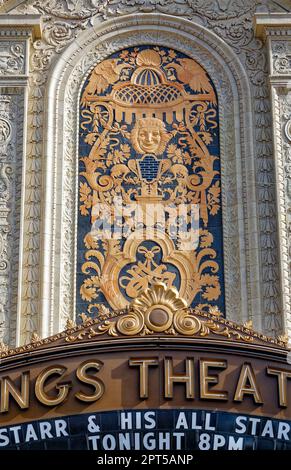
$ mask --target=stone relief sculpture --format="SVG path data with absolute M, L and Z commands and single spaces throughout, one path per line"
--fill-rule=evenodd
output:
M 16 327 L 15 323 L 16 319 L 15 276 L 18 276 L 17 267 L 18 269 L 18 248 L 13 240 L 20 215 L 19 210 L 20 200 L 16 201 L 19 197 L 20 188 L 16 189 L 19 173 L 19 164 L 22 158 L 21 152 L 16 140 L 17 131 L 21 132 L 23 116 L 22 91 L 13 89 L 14 95 L 6 95 L 2 94 L 0 97 L 0 342 L 11 343 L 15 342 Z
M 224 311 L 223 291 L 223 272 L 220 172 L 218 138 L 217 100 L 213 85 L 201 65 L 172 49 L 146 46 L 125 49 L 95 66 L 85 85 L 81 97 L 80 146 L 80 213 L 79 222 L 80 234 L 88 231 L 78 244 L 79 258 L 77 271 L 84 274 L 79 275 L 81 300 L 77 300 L 77 313 L 98 314 L 100 303 L 106 303 L 116 310 L 122 309 L 143 290 L 159 282 L 165 282 L 168 287 L 176 286 L 187 305 L 198 304 L 202 308 L 218 306 Z M 97 229 L 93 226 L 102 219 L 102 208 L 106 206 L 106 225 L 111 220 L 116 197 L 120 197 L 122 204 L 126 204 L 128 213 L 118 221 L 123 234 L 112 238 L 104 226 Z M 159 210 L 165 215 L 165 228 L 159 216 L 143 223 L 149 212 Z M 193 206 L 201 211 L 197 216 L 202 222 L 195 228 L 190 220 Z M 137 217 L 137 211 L 142 211 L 144 217 L 128 226 L 128 219 Z M 183 206 L 186 210 L 172 219 L 168 214 Z M 196 229 L 199 240 L 191 240 L 190 231 Z M 179 221 L 184 216 L 185 231 Z M 85 243 L 86 251 L 81 254 Z

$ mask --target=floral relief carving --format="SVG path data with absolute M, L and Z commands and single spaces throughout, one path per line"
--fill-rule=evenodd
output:
M 22 13 L 40 13 L 44 15 L 47 21 L 52 17 L 64 20 L 69 20 L 76 21 L 89 19 L 93 16 L 102 12 L 106 7 L 108 3 L 108 0 L 28 0 L 22 2 L 12 10 L 13 12 Z
M 287 277 L 289 274 L 289 280 L 291 277 L 291 148 L 290 144 L 291 140 L 291 94 L 290 90 L 285 94 L 280 95 L 281 109 L 279 110 L 281 118 L 283 149 L 284 184 L 285 188 L 286 220 L 288 235 L 287 244 L 288 242 L 288 263 L 289 273 L 285 273 Z
M 291 74 L 291 42 L 285 41 L 272 41 L 272 51 L 273 69 L 274 73 L 281 74 Z
M 17 75 L 25 73 L 25 42 L 5 41 L 0 41 L 0 75 Z
M 3 118 L 0 118 L 0 146 L 5 146 L 9 142 L 11 135 L 11 126 L 10 122 Z
M 122 308 L 143 289 L 160 280 L 171 286 L 175 284 L 181 295 L 189 305 L 197 301 L 198 296 L 211 302 L 218 301 L 223 311 L 224 293 L 221 288 L 222 270 L 222 239 L 220 185 L 220 159 L 218 141 L 217 99 L 213 86 L 205 71 L 197 62 L 175 50 L 162 47 L 136 47 L 125 49 L 97 65 L 93 70 L 81 95 L 80 142 L 84 143 L 80 148 L 80 215 L 78 223 L 81 230 L 90 230 L 83 240 L 78 241 L 78 263 L 82 263 L 81 287 L 82 309 L 86 308 L 83 302 L 89 302 L 88 312 L 94 314 L 95 305 L 100 295 L 104 297 L 115 310 Z M 93 228 L 98 204 L 110 211 L 117 196 L 131 211 L 140 210 L 145 216 L 150 207 L 165 212 L 165 231 L 161 239 L 162 232 L 160 224 L 152 220 L 152 233 L 143 237 L 140 222 L 136 224 L 127 217 L 120 225 L 124 234 L 115 240 L 105 239 L 103 231 Z M 191 232 L 189 222 L 185 232 L 175 214 L 175 207 L 182 204 L 190 219 L 194 204 L 200 206 L 201 229 L 196 241 L 184 237 Z M 216 232 L 211 228 L 215 222 Z M 173 232 L 178 227 L 177 237 Z M 91 221 L 88 227 L 88 215 Z
M 11 114 L 10 105 L 11 97 L 3 94 L 0 98 L 0 161 L 8 161 L 11 159 L 13 142 L 11 142 L 12 136 L 12 123 L 11 119 L 16 116 Z
M 274 167 L 273 158 L 270 104 L 268 81 L 268 66 L 265 46 L 262 42 L 255 38 L 252 23 L 252 15 L 256 5 L 253 1 L 251 10 L 239 23 L 208 21 L 209 26 L 231 46 L 239 56 L 247 71 L 250 79 L 255 106 L 254 120 L 255 124 L 256 154 L 257 190 L 262 269 L 262 293 L 264 317 L 264 328 L 270 333 L 277 334 L 282 328 L 280 289 L 278 264 L 275 253 L 277 249 L 277 233 L 274 183 Z M 244 178 L 248 178 L 246 172 Z
M 286 123 L 284 128 L 285 132 L 285 137 L 286 135 L 287 140 L 291 142 L 291 118 L 289 118 Z
M 187 0 L 187 2 L 191 8 L 193 12 L 210 19 L 211 20 L 235 20 L 245 14 L 250 12 L 254 6 L 255 2 L 252 0 Z
M 56 16 L 57 17 L 72 20 L 83 20 L 92 17 L 92 16 L 101 12 L 105 9 L 108 3 L 108 0 L 51 0 L 39 0 L 34 3 L 34 7 L 47 14 Z
M 227 269 L 226 271 L 229 275 L 233 288 L 229 295 L 232 299 L 234 305 L 235 304 L 233 311 L 233 315 L 237 315 L 237 318 L 240 314 L 239 299 L 235 302 L 233 301 L 237 296 L 238 292 L 237 287 L 237 278 L 240 276 L 235 274 L 235 266 L 239 266 L 239 262 L 238 259 L 233 268 L 229 268 L 229 273 Z M 66 262 L 66 269 L 63 273 L 64 279 L 64 283 L 62 288 L 64 292 L 69 288 L 70 282 L 70 276 L 74 275 L 72 274 L 73 267 L 70 262 L 68 258 L 68 265 Z M 80 74 L 84 73 L 84 67 L 88 67 L 89 64 L 94 60 L 92 56 L 88 55 L 88 57 L 85 57 L 82 65 L 79 72 Z M 105 44 L 101 49 L 101 51 L 98 55 L 99 60 L 106 55 L 106 51 L 112 51 L 110 44 Z M 64 294 L 62 295 L 64 300 L 60 307 L 64 309 L 64 313 L 68 311 L 68 306 L 67 301 L 69 301 L 69 297 Z M 228 241 L 228 243 L 233 243 L 233 247 L 226 248 L 226 253 L 236 252 L 235 248 L 236 242 Z M 65 218 L 68 212 L 68 223 L 71 219 L 71 215 L 69 205 L 65 210 Z M 229 177 L 229 184 L 230 182 L 229 191 L 232 192 L 231 187 L 233 183 L 232 177 Z M 73 77 L 72 82 L 73 87 L 70 89 L 70 93 L 73 91 L 75 84 Z M 207 57 L 201 57 L 200 60 L 203 61 L 208 61 Z M 72 180 L 70 184 L 66 185 L 71 188 L 74 183 Z M 145 39 L 150 42 L 149 43 L 153 40 L 150 37 Z M 140 40 L 140 35 L 137 35 L 136 41 Z M 165 37 L 164 39 L 168 44 L 169 38 Z M 68 129 L 71 129 L 72 124 L 68 124 Z M 71 154 L 68 159 L 71 161 L 73 157 Z M 68 105 L 70 101 L 69 95 L 67 99 Z M 70 237 L 66 242 L 69 246 Z M 229 259 L 228 264 L 231 267 L 231 263 Z M 125 45 L 123 40 L 120 44 Z M 213 74 L 214 77 L 217 71 L 216 70 Z M 231 139 L 229 136 L 229 141 L 231 145 Z M 132 40 L 134 44 L 134 36 Z M 163 41 L 163 37 L 161 37 L 161 41 Z M 173 41 L 174 46 L 175 41 Z M 233 190 L 233 195 L 235 192 Z M 101 56 L 99 55 L 101 52 Z
M 30 77 L 29 81 L 31 93 L 28 106 L 28 142 L 26 166 L 27 177 L 26 194 L 26 202 L 24 210 L 25 225 L 24 256 L 25 261 L 23 269 L 23 295 L 22 299 L 23 313 L 20 326 L 21 343 L 29 343 L 33 332 L 38 331 L 39 320 L 39 282 L 40 274 L 39 270 L 40 258 L 40 230 L 41 224 L 40 215 L 41 193 L 41 179 L 42 169 L 41 165 L 43 134 L 43 120 L 45 89 L 48 75 L 52 61 L 76 36 L 80 30 L 84 28 L 87 23 L 87 19 L 82 22 L 67 22 L 46 17 L 43 30 L 43 38 L 34 42 L 30 52 Z M 40 7 L 33 3 L 35 7 L 34 13 L 38 11 L 43 12 Z M 27 4 L 25 8 L 30 12 L 31 5 Z M 24 12 L 24 5 L 20 5 L 20 10 Z
M 191 14 L 192 12 L 191 6 L 187 4 L 187 1 L 183 0 L 173 0 L 169 2 L 168 0 L 133 0 L 129 1 L 125 0 L 109 0 L 103 13 L 104 18 L 108 18 L 113 17 L 119 15 L 130 14 L 136 12 L 141 12 L 148 13 L 158 11 L 164 13 L 170 14 L 174 14 L 178 16 Z
M 17 181 L 18 165 L 17 161 L 22 159 L 22 155 L 17 146 L 15 137 L 17 130 L 20 131 L 19 120 L 23 126 L 23 108 L 21 102 L 21 91 L 20 94 L 8 95 L 0 95 L 0 342 L 14 344 L 16 314 L 15 307 L 15 302 L 16 294 L 14 288 L 14 279 L 17 269 L 17 248 L 15 252 L 16 239 L 19 235 L 15 230 L 19 216 L 16 210 L 16 202 L 14 198 L 19 196 L 15 191 Z
M 236 20 L 240 17 L 249 13 L 256 5 L 259 11 L 282 12 L 290 11 L 290 7 L 287 0 L 198 0 L 42 0 L 23 0 L 18 6 L 10 11 L 16 11 L 23 12 L 28 10 L 32 12 L 40 11 L 44 14 L 71 20 L 76 20 L 88 18 L 98 14 L 102 14 L 103 18 L 119 15 L 123 15 L 138 12 L 149 13 L 157 11 L 164 13 L 171 14 L 189 16 L 195 14 L 214 20 Z M 0 8 L 6 4 L 8 0 L 0 0 Z

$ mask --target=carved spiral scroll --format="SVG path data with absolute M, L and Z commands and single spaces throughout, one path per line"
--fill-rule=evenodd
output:
M 173 321 L 175 328 L 179 333 L 183 335 L 190 336 L 194 335 L 200 331 L 202 327 L 201 321 L 198 318 L 191 315 L 185 310 L 181 310 L 177 312 L 176 313 L 173 320 Z
M 144 319 L 142 315 L 140 313 L 136 312 L 132 312 L 125 316 L 120 318 L 117 322 L 116 327 L 119 332 L 124 335 L 129 336 L 133 336 L 139 334 L 142 330 L 144 326 Z

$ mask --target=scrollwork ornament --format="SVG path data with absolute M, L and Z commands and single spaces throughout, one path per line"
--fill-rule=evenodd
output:
M 150 13 L 157 11 L 164 13 L 178 15 L 176 16 L 191 14 L 191 8 L 185 0 L 171 0 L 173 1 L 163 0 L 109 0 L 104 10 L 104 18 L 120 15 L 130 14 L 136 12 Z
M 202 327 L 201 321 L 196 317 L 193 316 L 189 314 L 187 310 L 180 310 L 175 314 L 173 323 L 176 330 L 179 333 L 186 336 L 192 336 L 196 334 L 200 331 L 201 331 Z
M 138 312 L 133 312 L 118 319 L 116 326 L 117 330 L 122 334 L 126 336 L 133 336 L 137 335 L 141 332 L 144 327 L 144 319 L 142 315 Z
M 0 233 L 0 257 L 1 257 L 4 251 L 4 245 L 5 247 L 4 242 L 3 235 Z
M 273 69 L 273 73 L 278 74 L 291 74 L 291 43 L 287 40 L 284 41 L 280 40 L 272 40 L 271 43 L 272 57 Z
M 6 271 L 7 273 L 8 266 L 8 262 L 5 260 L 0 260 L 0 271 L 5 273 Z
M 54 48 L 55 52 L 59 52 L 73 40 L 74 36 L 73 31 L 79 26 L 76 24 L 74 24 L 63 21 L 56 21 L 47 24 L 44 29 L 43 36 L 47 43 Z
M 5 146 L 7 145 L 11 137 L 11 123 L 6 119 L 2 117 L 0 117 L 0 147 Z
M 222 318 L 218 309 L 208 305 L 199 305 L 194 309 L 189 309 L 185 307 L 186 302 L 180 298 L 175 288 L 169 288 L 163 283 L 157 283 L 151 290 L 147 289 L 129 305 L 127 312 L 119 312 L 119 318 L 102 322 L 98 319 L 93 320 L 80 331 L 81 326 L 77 326 L 66 334 L 65 341 L 70 343 L 87 339 L 96 339 L 100 336 L 105 335 L 116 338 L 122 336 L 128 337 L 135 336 L 165 335 L 169 336 L 204 337 L 215 335 L 248 343 L 252 342 L 257 338 L 264 341 L 269 341 L 271 339 L 250 330 L 250 322 L 243 327 Z M 273 338 L 273 344 L 278 343 Z M 282 347 L 282 340 L 278 342 Z
M 278 173 L 284 182 L 280 187 L 283 190 L 281 196 L 284 206 L 283 213 L 286 213 L 286 217 L 287 235 L 284 239 L 284 243 L 282 247 L 286 253 L 284 267 L 284 279 L 286 286 L 286 288 L 290 290 L 290 281 L 288 284 L 288 280 L 291 279 L 291 265 L 290 261 L 291 257 L 291 149 L 290 145 L 291 141 L 291 94 L 290 90 L 286 93 L 285 89 L 280 89 L 276 99 L 276 114 L 277 118 L 275 122 L 278 130 L 277 136 L 279 144 L 282 149 L 278 156 Z
M 24 255 L 29 261 L 24 269 L 24 282 L 23 315 L 21 327 L 21 341 L 25 343 L 29 342 L 31 335 L 37 328 L 38 302 L 37 297 L 39 278 L 39 261 L 40 231 L 39 210 L 41 170 L 41 144 L 43 136 L 42 118 L 44 110 L 45 85 L 51 64 L 56 54 L 60 53 L 74 38 L 80 30 L 84 28 L 90 18 L 95 11 L 95 7 L 88 10 L 82 8 L 81 2 L 32 2 L 19 7 L 19 13 L 34 13 L 39 12 L 44 14 L 44 31 L 43 38 L 34 42 L 31 49 L 30 66 L 31 75 L 30 80 L 31 99 L 29 101 L 29 118 L 31 125 L 30 139 L 28 143 L 27 158 L 27 176 L 30 186 L 27 193 L 29 199 L 25 207 L 25 212 L 28 216 L 29 223 L 33 226 L 33 231 L 28 231 L 24 246 Z M 62 8 L 68 6 L 67 13 L 62 14 Z M 46 8 L 54 8 L 47 17 L 49 10 L 45 11 Z M 53 12 L 60 16 L 53 18 Z M 32 223 L 31 214 L 34 214 Z
M 68 106 L 74 106 L 76 93 L 78 92 L 77 83 L 79 83 L 79 78 L 86 67 L 86 71 L 92 62 L 99 63 L 106 55 L 107 42 L 101 47 L 95 52 L 92 51 L 92 56 L 90 56 L 90 61 L 86 56 L 80 65 L 76 70 L 72 78 L 67 98 L 67 102 L 71 104 Z M 126 42 L 123 38 L 121 42 L 122 46 L 130 46 L 139 42 L 140 40 L 140 34 L 132 35 Z M 73 265 L 67 263 L 66 265 L 70 270 L 66 269 L 63 274 L 65 282 L 66 289 L 68 289 L 70 285 L 70 272 L 72 272 Z M 175 39 L 166 34 L 160 37 L 160 41 L 175 46 Z M 239 314 L 239 298 L 238 301 L 234 303 L 232 310 L 233 314 L 233 318 L 238 318 Z M 195 54 L 199 54 L 201 62 L 210 60 L 207 54 L 201 53 L 195 50 Z M 66 161 L 70 166 L 73 156 L 69 150 L 66 153 Z M 69 130 L 73 124 L 69 122 L 70 120 L 69 116 L 68 116 L 66 128 L 68 131 L 68 139 L 71 139 Z M 232 259 L 232 266 L 239 265 L 239 258 L 236 254 Z M 219 77 L 223 76 L 218 64 L 218 66 L 213 68 L 214 75 L 219 73 Z M 180 42 L 180 47 L 184 50 L 188 51 L 189 43 Z M 227 92 L 223 96 L 223 100 L 227 100 L 229 112 L 231 112 L 231 101 L 227 99 Z M 151 42 L 153 41 L 145 33 L 142 37 L 147 41 Z M 233 299 L 237 294 L 237 289 L 235 288 L 231 295 Z M 233 179 L 229 179 L 229 187 L 234 187 Z M 70 219 L 70 213 L 69 209 L 66 213 L 66 220 Z M 231 146 L 231 138 L 229 138 L 226 143 L 227 147 Z M 68 304 L 62 302 L 62 307 L 66 311 Z M 108 42 L 108 49 L 112 50 L 112 45 Z M 233 247 L 229 248 L 233 251 Z M 236 309 L 238 313 L 236 315 Z M 72 185 L 74 184 L 72 180 Z
M 1 326 L 0 331 L 0 338 L 12 343 L 15 333 L 13 329 L 15 318 L 15 305 L 14 301 L 17 297 L 12 281 L 15 271 L 13 260 L 17 252 L 18 236 L 18 232 L 15 228 L 19 215 L 16 199 L 20 196 L 16 184 L 16 179 L 18 159 L 22 161 L 21 151 L 17 145 L 16 136 L 23 124 L 23 113 L 22 92 L 13 93 L 13 95 L 7 94 L 0 95 L 0 322 Z
M 291 119 L 290 119 L 286 122 L 284 130 L 286 138 L 291 142 Z
M 211 20 L 236 20 L 243 15 L 247 13 L 254 8 L 254 0 L 187 0 L 188 4 L 194 12 L 200 15 L 202 14 Z
M 149 13 L 157 11 L 164 13 L 190 17 L 196 15 L 202 19 L 203 17 L 213 21 L 227 21 L 238 22 L 238 19 L 253 12 L 257 4 L 262 2 L 250 0 L 146 0 L 41 0 L 32 0 L 28 2 L 23 2 L 13 10 L 20 13 L 34 13 L 39 12 L 56 18 L 74 21 L 88 19 L 98 15 L 102 16 L 104 19 L 119 15 L 126 15 L 136 12 Z M 272 11 L 282 11 L 278 1 L 276 2 L 269 0 L 263 8 L 264 12 L 266 8 Z M 284 4 L 284 11 L 287 6 Z M 2 5 L 6 3 L 2 0 Z
M 91 18 L 91 17 L 102 13 L 108 4 L 108 0 L 34 0 L 30 2 L 24 2 L 28 5 L 21 5 L 16 9 L 22 13 L 27 11 L 31 13 L 39 12 L 44 15 L 70 21 L 86 20 Z
M 0 42 L 0 75 L 16 75 L 25 73 L 25 42 L 5 41 Z
M 271 334 L 277 334 L 282 330 L 281 303 L 281 296 L 276 258 L 272 255 L 277 249 L 276 221 L 274 217 L 276 210 L 274 203 L 275 197 L 273 186 L 266 186 L 266 181 L 274 181 L 274 166 L 272 154 L 272 143 L 271 120 L 268 87 L 268 66 L 265 45 L 259 40 L 255 38 L 251 19 L 255 6 L 253 1 L 249 12 L 242 17 L 239 24 L 232 22 L 219 22 L 213 19 L 207 24 L 232 47 L 245 65 L 250 81 L 255 102 L 255 111 L 254 115 L 256 144 L 255 151 L 258 156 L 256 160 L 258 204 L 258 223 L 262 264 L 262 312 L 265 331 Z M 248 283 L 250 287 L 250 274 L 248 270 Z M 247 180 L 248 176 L 245 172 L 243 177 Z M 266 227 L 271 227 L 271 230 L 266 230 Z M 243 172 L 247 171 L 243 167 Z
M 287 57 L 278 57 L 276 58 L 275 58 L 273 63 L 274 71 L 280 74 L 289 74 L 291 70 L 291 59 Z

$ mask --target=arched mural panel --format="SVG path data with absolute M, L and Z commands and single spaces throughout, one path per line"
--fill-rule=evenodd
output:
M 95 67 L 84 84 L 80 104 L 79 159 L 79 195 L 76 308 L 77 317 L 83 313 L 94 317 L 109 307 L 118 310 L 122 309 L 144 289 L 160 281 L 175 287 L 188 305 L 209 311 L 225 311 L 224 298 L 223 252 L 218 106 L 216 93 L 212 82 L 202 66 L 182 53 L 164 47 L 143 46 L 128 48 L 113 54 Z

